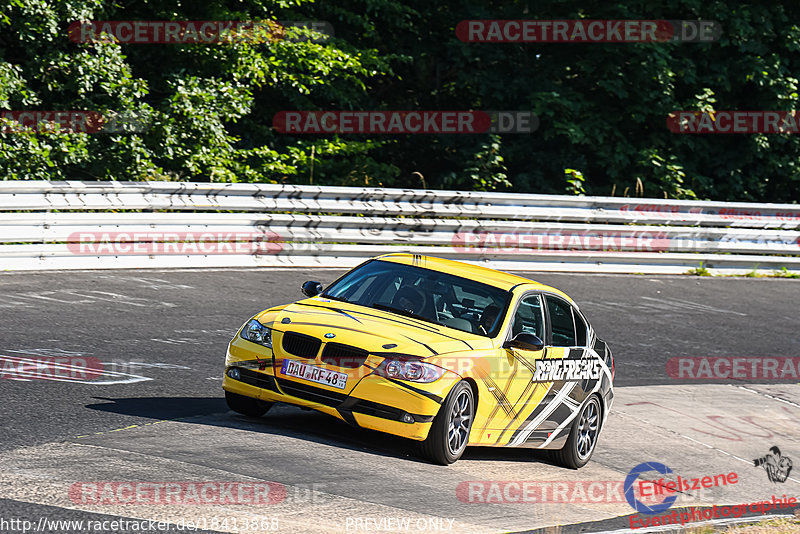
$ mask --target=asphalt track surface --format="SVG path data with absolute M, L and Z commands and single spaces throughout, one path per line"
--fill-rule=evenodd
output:
M 398 509 L 437 532 L 447 530 L 447 523 L 433 523 L 433 517 L 453 517 L 474 531 L 524 530 L 593 519 L 586 506 L 564 505 L 528 511 L 512 504 L 487 512 L 477 505 L 460 503 L 452 496 L 459 481 L 483 478 L 499 480 L 597 480 L 622 479 L 638 458 L 680 463 L 695 446 L 679 439 L 681 428 L 664 431 L 659 439 L 643 435 L 655 421 L 666 428 L 673 424 L 669 406 L 682 403 L 682 414 L 715 401 L 723 416 L 741 409 L 742 395 L 754 395 L 753 410 L 788 410 L 768 404 L 781 399 L 794 411 L 785 422 L 773 412 L 773 431 L 741 432 L 734 453 L 709 438 L 683 466 L 687 470 L 719 472 L 705 448 L 746 459 L 765 452 L 777 440 L 800 456 L 800 420 L 796 384 L 746 384 L 749 390 L 728 385 L 680 384 L 665 373 L 667 359 L 680 356 L 800 356 L 800 280 L 528 273 L 523 275 L 556 286 L 572 296 L 615 355 L 619 407 L 631 406 L 616 417 L 613 411 L 591 464 L 576 472 L 566 472 L 527 450 L 469 448 L 463 459 L 450 467 L 432 466 L 416 459 L 412 442 L 346 426 L 319 414 L 281 405 L 257 421 L 228 412 L 219 384 L 226 344 L 242 323 L 262 309 L 302 298 L 298 286 L 307 279 L 329 283 L 343 271 L 317 270 L 230 269 L 226 270 L 103 271 L 0 273 L 0 357 L 21 358 L 66 356 L 96 358 L 112 373 L 85 383 L 48 380 L 0 380 L 0 518 L 151 517 L 138 509 L 83 506 L 58 495 L 67 484 L 82 480 L 274 480 L 287 486 L 287 499 L 274 513 L 282 518 L 281 531 L 323 531 L 339 524 L 342 530 L 366 532 L 351 517 L 399 516 Z M 611 517 L 632 512 L 626 503 L 600 508 L 607 522 L 561 530 L 591 532 L 623 528 L 628 522 Z M 791 481 L 770 491 L 798 495 L 800 484 Z M 661 415 L 633 401 L 658 398 Z M 175 511 L 165 506 L 159 517 L 174 522 Z M 764 472 L 751 466 L 747 472 L 761 482 Z M 328 522 L 310 514 L 328 513 Z

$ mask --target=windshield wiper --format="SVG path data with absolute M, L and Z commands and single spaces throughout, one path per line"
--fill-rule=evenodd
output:
M 327 298 L 333 300 L 349 303 L 350 301 L 343 297 L 334 296 L 325 294 L 322 294 L 321 297 Z
M 378 303 L 374 303 L 371 307 L 378 309 L 395 313 L 408 317 L 420 320 L 442 326 L 445 326 L 435 320 L 422 316 L 410 311 L 383 304 Z

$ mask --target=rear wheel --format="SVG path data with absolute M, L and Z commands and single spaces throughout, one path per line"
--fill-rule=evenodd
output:
M 434 420 L 426 440 L 421 443 L 421 455 L 430 461 L 444 465 L 450 464 L 458 460 L 465 450 L 475 412 L 474 396 L 471 388 L 467 382 L 461 381 L 452 388 Z
M 553 457 L 559 464 L 573 469 L 577 469 L 585 465 L 591 457 L 595 448 L 600 429 L 601 406 L 597 396 L 593 395 L 586 402 L 573 422 L 569 436 L 565 445 L 561 450 L 553 451 Z
M 272 403 L 267 402 L 230 392 L 225 391 L 225 396 L 228 407 L 235 412 L 252 417 L 259 417 L 263 415 L 272 407 Z

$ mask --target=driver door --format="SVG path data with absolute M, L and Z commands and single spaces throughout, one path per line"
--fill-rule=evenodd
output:
M 486 423 L 480 438 L 480 443 L 500 445 L 506 444 L 509 440 L 526 421 L 547 392 L 547 384 L 538 383 L 533 380 L 536 362 L 544 357 L 546 348 L 536 351 L 502 346 L 497 349 L 495 364 L 489 376 L 490 380 L 488 384 L 494 403 L 486 416 Z M 544 313 L 541 295 L 532 293 L 521 297 L 510 321 L 504 341 L 508 341 L 521 332 L 531 333 L 544 340 L 546 336 Z

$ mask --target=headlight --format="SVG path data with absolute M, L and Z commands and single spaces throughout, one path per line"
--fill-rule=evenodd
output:
M 432 382 L 440 378 L 444 374 L 445 369 L 439 367 L 428 363 L 414 360 L 402 360 L 387 358 L 378 366 L 375 372 L 380 376 L 388 378 L 417 382 L 428 383 Z
M 267 347 L 272 348 L 272 344 L 271 329 L 263 325 L 255 319 L 251 319 L 244 327 L 241 332 L 240 336 L 244 339 Z

